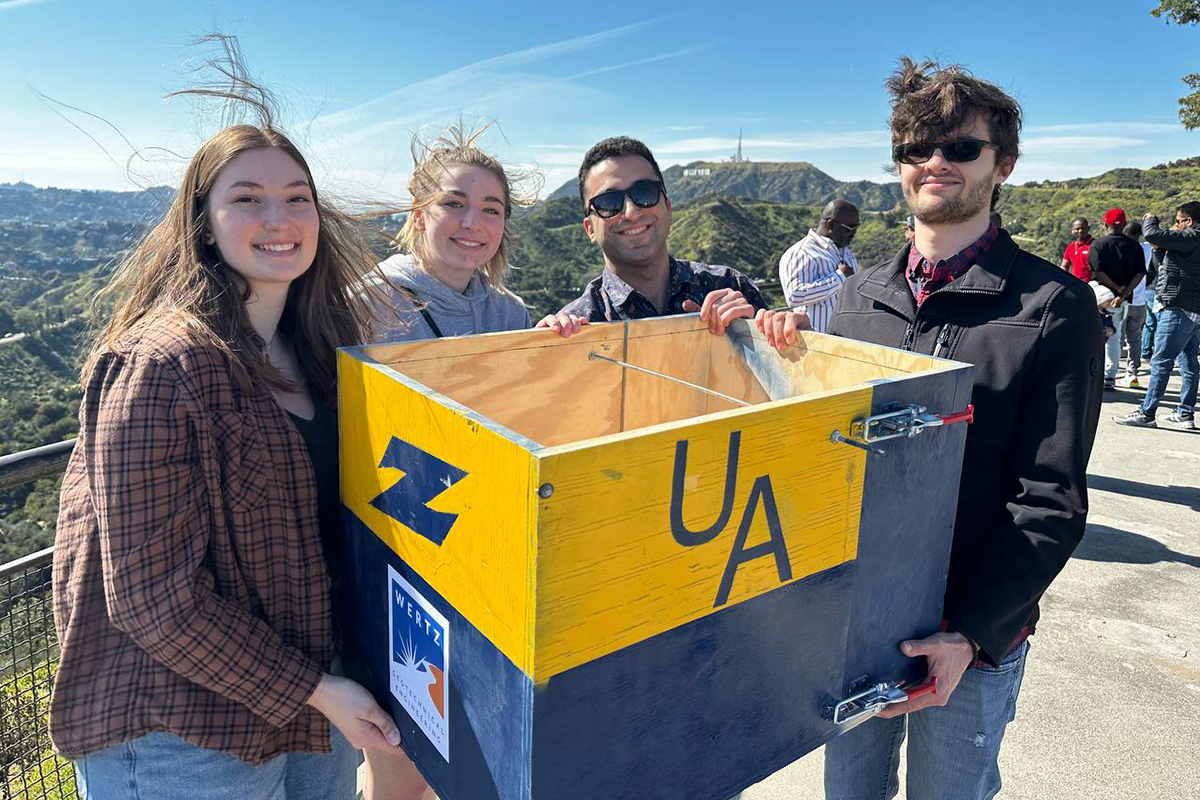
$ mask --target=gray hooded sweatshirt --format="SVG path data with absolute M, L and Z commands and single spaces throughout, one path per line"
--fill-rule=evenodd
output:
M 412 341 L 435 338 L 435 334 L 415 305 L 413 295 L 432 317 L 443 337 L 459 336 L 530 328 L 531 323 L 529 311 L 520 298 L 507 290 L 493 286 L 485 275 L 477 269 L 465 290 L 461 293 L 445 285 L 419 266 L 410 254 L 395 254 L 381 263 L 380 267 L 392 286 L 386 288 L 394 309 L 378 309 L 374 316 L 376 342 Z

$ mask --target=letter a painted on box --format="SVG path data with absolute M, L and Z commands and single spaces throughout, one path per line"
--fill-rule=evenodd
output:
M 405 473 L 401 479 L 372 500 L 370 504 L 420 535 L 440 546 L 457 518 L 457 514 L 436 511 L 428 507 L 427 503 L 469 474 L 396 437 L 392 438 L 378 468 L 397 468 Z
M 714 608 L 724 605 L 728 600 L 734 577 L 739 565 L 770 554 L 774 554 L 778 576 L 781 583 L 791 580 L 792 570 L 769 475 L 762 475 L 755 480 L 714 602 Z M 768 525 L 769 539 L 750 548 L 745 547 L 747 536 L 758 506 L 760 496 Z

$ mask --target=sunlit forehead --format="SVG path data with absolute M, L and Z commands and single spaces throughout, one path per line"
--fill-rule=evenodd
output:
M 493 204 L 502 208 L 506 205 L 504 197 L 505 193 L 501 182 L 497 176 L 485 168 L 473 165 L 456 164 L 445 169 L 440 181 L 439 190 L 443 199 L 452 197 L 471 202 Z
M 232 159 L 218 174 L 214 187 L 215 192 L 245 191 L 260 192 L 300 192 L 308 196 L 312 195 L 313 189 L 304 168 L 281 148 L 257 148 L 242 152 Z

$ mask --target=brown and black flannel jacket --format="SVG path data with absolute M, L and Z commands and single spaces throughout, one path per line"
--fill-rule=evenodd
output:
M 57 752 L 70 759 L 155 731 L 167 731 L 201 747 L 225 751 L 255 765 L 286 751 L 329 751 L 329 722 L 306 703 L 331 660 L 332 640 L 329 579 L 318 530 L 315 482 L 303 440 L 265 387 L 250 396 L 237 389 L 222 355 L 169 318 L 147 324 L 135 339 L 103 357 L 84 387 L 79 437 L 62 485 L 53 568 L 55 622 L 61 650 L 51 706 L 50 733 Z

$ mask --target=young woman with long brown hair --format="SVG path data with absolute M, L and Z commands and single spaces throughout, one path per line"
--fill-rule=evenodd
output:
M 85 362 L 79 437 L 63 483 L 54 562 L 55 613 L 61 651 L 49 723 L 57 752 L 74 761 L 80 790 L 88 798 L 353 798 L 359 747 L 399 752 L 396 725 L 361 686 L 337 674 L 330 576 L 336 573 L 338 501 L 334 401 L 335 348 L 367 340 L 371 322 L 360 286 L 376 264 L 355 223 L 322 201 L 303 155 L 274 126 L 262 94 L 202 92 L 233 97 L 261 111 L 261 124 L 228 126 L 203 144 L 191 159 L 170 210 L 118 268 L 104 294 L 112 309 Z

